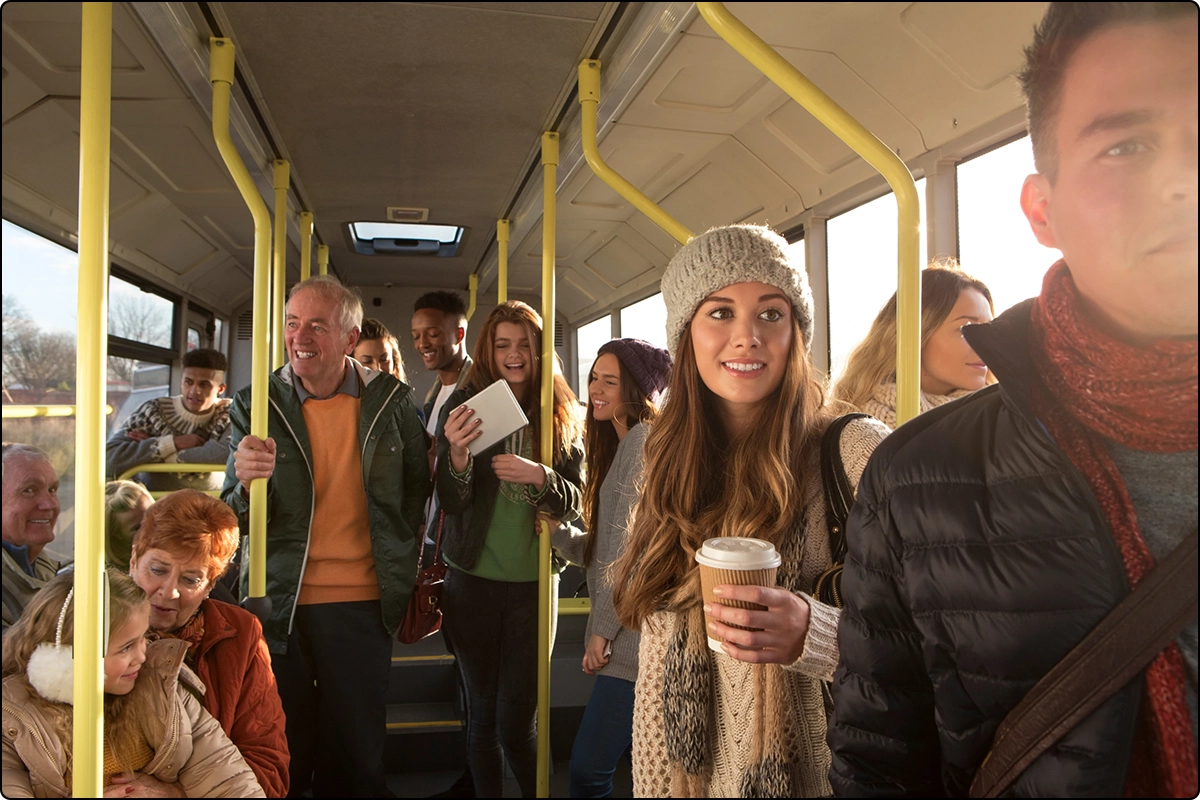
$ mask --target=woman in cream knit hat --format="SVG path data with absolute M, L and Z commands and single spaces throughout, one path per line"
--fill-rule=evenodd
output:
M 763 226 L 738 225 L 714 229 L 692 240 L 670 261 L 662 281 L 669 345 L 675 358 L 666 405 L 646 440 L 644 485 L 626 549 L 614 569 L 615 606 L 623 625 L 642 631 L 633 734 L 634 794 L 640 796 L 806 797 L 830 794 L 821 681 L 831 679 L 837 660 L 838 609 L 821 604 L 807 594 L 831 561 L 820 474 L 820 439 L 831 418 L 823 409 L 822 383 L 808 356 L 813 327 L 812 295 L 804 272 L 790 261 L 787 241 Z M 747 536 L 771 541 L 782 557 L 775 588 L 718 586 L 721 597 L 765 606 L 759 611 L 712 605 L 713 633 L 724 641 L 720 654 L 708 648 L 695 554 L 706 539 L 718 536 Z M 871 452 L 887 431 L 879 422 L 862 419 L 845 426 L 839 451 L 850 483 L 855 486 Z

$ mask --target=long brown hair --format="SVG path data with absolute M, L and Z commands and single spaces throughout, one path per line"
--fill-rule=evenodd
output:
M 822 385 L 808 358 L 797 314 L 792 310 L 792 346 L 781 385 L 759 405 L 743 436 L 730 437 L 723 425 L 715 396 L 700 377 L 690 335 L 690 321 L 681 336 L 676 367 L 672 370 L 667 401 L 651 429 L 645 447 L 645 481 L 627 545 L 613 567 L 614 601 L 621 624 L 636 630 L 657 610 L 684 611 L 700 602 L 699 575 L 693 556 L 706 539 L 718 536 L 753 536 L 780 545 L 785 535 L 796 527 L 801 513 L 800 470 L 828 423 Z
M 64 779 L 70 787 L 73 764 L 73 748 L 72 705 L 46 700 L 29 684 L 26 670 L 33 651 L 42 643 L 54 643 L 60 614 L 74 583 L 75 571 L 71 569 L 53 578 L 37 592 L 20 617 L 3 638 L 2 672 L 5 679 L 15 675 L 25 685 L 31 704 L 46 720 L 61 743 L 66 758 Z M 104 736 L 110 750 L 127 771 L 142 733 L 135 709 L 148 701 L 147 693 L 132 691 L 125 695 L 104 695 Z M 112 567 L 108 569 L 110 633 L 120 628 L 138 608 L 148 607 L 148 596 L 129 576 Z M 75 601 L 73 596 L 63 624 L 62 641 L 68 645 L 73 641 Z
M 528 390 L 522 403 L 523 409 L 530 421 L 535 458 L 539 455 L 540 431 L 540 391 L 542 318 L 532 307 L 520 301 L 508 301 L 494 308 L 484 322 L 475 346 L 472 368 L 464 382 L 475 393 L 504 378 L 496 373 L 494 353 L 496 330 L 500 323 L 508 322 L 524 326 L 529 338 L 533 357 Z M 554 405 L 553 416 L 554 453 L 564 453 L 581 434 L 582 428 L 577 412 L 577 399 L 559 370 L 556 358 L 553 366 Z
M 893 295 L 876 316 L 866 337 L 852 350 L 843 373 L 838 379 L 832 393 L 834 399 L 860 410 L 880 384 L 894 382 L 896 374 L 897 296 Z M 993 299 L 986 284 L 961 270 L 952 258 L 934 260 L 922 273 L 921 346 L 922 352 L 932 336 L 945 321 L 964 291 L 975 290 L 984 296 L 994 315 Z M 988 371 L 987 383 L 994 383 L 997 379 Z
M 589 566 L 594 552 L 599 515 L 600 489 L 610 469 L 620 442 L 614 426 L 618 415 L 625 426 L 630 428 L 641 422 L 649 422 L 657 416 L 658 410 L 656 405 L 641 389 L 619 356 L 613 353 L 619 364 L 620 402 L 614 409 L 614 422 L 597 422 L 594 417 L 594 408 L 589 398 L 587 405 L 584 437 L 586 464 L 586 478 L 582 490 L 583 517 L 588 531 L 585 547 L 583 567 Z M 588 376 L 594 375 L 595 365 L 594 361 Z

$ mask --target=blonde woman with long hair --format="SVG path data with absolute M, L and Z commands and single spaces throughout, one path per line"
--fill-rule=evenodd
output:
M 994 309 L 991 293 L 983 282 L 962 271 L 951 258 L 934 261 L 922 272 L 921 389 L 920 412 L 924 412 L 994 383 L 995 379 L 986 365 L 965 340 L 962 332 L 966 325 L 988 323 L 993 319 Z M 833 398 L 874 416 L 893 429 L 896 424 L 896 372 L 897 300 L 895 293 L 877 315 L 866 337 L 852 352 L 833 390 Z
M 196 700 L 205 688 L 183 662 L 187 643 L 168 639 L 147 645 L 151 607 L 146 594 L 129 576 L 111 568 L 107 570 L 109 605 L 109 627 L 104 659 L 104 797 L 265 797 L 252 771 L 213 717 Z M 6 797 L 66 797 L 72 794 L 72 744 L 74 571 L 70 569 L 46 584 L 3 638 L 3 792 Z
M 662 281 L 669 345 L 676 358 L 665 406 L 650 432 L 645 449 L 645 480 L 626 549 L 614 567 L 615 604 L 621 623 L 642 633 L 632 735 L 635 796 L 813 797 L 830 794 L 822 682 L 831 679 L 837 660 L 838 611 L 809 597 L 817 578 L 832 565 L 820 476 L 820 442 L 830 422 L 821 383 L 808 355 L 813 329 L 812 297 L 803 268 L 790 262 L 787 241 L 765 227 L 738 225 L 709 231 L 686 244 L 669 263 Z M 755 603 L 764 611 L 710 604 L 711 633 L 723 640 L 720 653 L 709 650 L 695 555 L 705 540 L 716 536 L 757 538 L 771 542 L 782 557 L 775 587 L 717 586 L 721 600 Z M 871 419 L 857 419 L 844 428 L 839 455 L 852 487 L 887 429 Z

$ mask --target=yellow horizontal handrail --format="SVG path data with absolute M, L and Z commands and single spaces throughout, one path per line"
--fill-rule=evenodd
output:
M 588 59 L 581 62 L 578 69 L 578 95 L 581 106 L 581 129 L 582 148 L 588 165 L 598 177 L 670 235 L 682 244 L 686 244 L 693 236 L 692 232 L 604 162 L 599 152 L 597 138 L 597 116 L 600 97 L 600 83 L 601 61 L 593 59 Z
M 224 473 L 226 469 L 226 464 L 207 463 L 167 463 L 157 462 L 137 465 L 126 470 L 118 476 L 117 480 L 126 480 L 139 473 L 198 473 L 207 472 L 214 473 L 218 472 Z
M 901 159 L 886 145 L 856 120 L 718 2 L 699 2 L 696 7 L 715 32 L 769 79 L 786 92 L 822 124 L 884 176 L 896 196 L 898 217 L 897 423 L 902 424 L 919 412 L 920 332 L 919 203 L 912 175 Z
M 76 414 L 76 406 L 67 404 L 52 404 L 48 405 L 2 405 L 2 418 L 6 419 L 15 418 L 54 417 L 70 417 Z M 110 405 L 105 405 L 105 415 L 111 415 L 115 409 Z
M 580 615 L 585 616 L 590 614 L 591 608 L 590 598 L 585 597 L 583 598 L 560 598 L 558 601 L 558 612 L 559 616 L 573 616 Z

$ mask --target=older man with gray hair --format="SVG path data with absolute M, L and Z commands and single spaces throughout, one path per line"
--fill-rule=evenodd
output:
M 386 730 L 385 705 L 393 637 L 401 622 L 413 588 L 419 543 L 415 533 L 421 522 L 430 479 L 424 437 L 410 387 L 388 374 L 365 368 L 350 357 L 360 333 L 363 311 L 358 295 L 330 276 L 318 276 L 294 286 L 286 308 L 285 340 L 289 363 L 270 376 L 268 439 L 249 435 L 250 387 L 237 392 L 230 411 L 233 453 L 228 462 L 223 497 L 247 524 L 249 484 L 255 479 L 268 479 L 267 594 L 273 607 L 262 625 L 287 720 L 292 796 L 388 796 L 382 761 Z
M 14 623 L 35 594 L 45 582 L 54 577 L 60 565 L 44 553 L 44 548 L 55 539 L 55 527 L 60 509 L 58 495 L 59 479 L 46 454 L 38 448 L 25 444 L 4 442 L 3 447 L 3 520 L 2 524 L 3 566 L 3 630 Z

